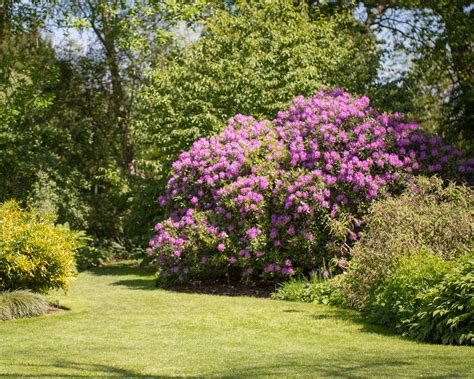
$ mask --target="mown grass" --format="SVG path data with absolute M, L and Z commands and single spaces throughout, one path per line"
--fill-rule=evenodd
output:
M 72 287 L 68 296 L 61 296 L 61 302 L 72 310 L 41 317 L 0 322 L 0 375 L 13 377 L 46 375 L 51 376 L 231 376 L 386 376 L 473 377 L 474 348 L 421 344 L 398 337 L 381 328 L 364 323 L 356 312 L 324 306 L 245 297 L 232 297 L 178 293 L 154 288 L 153 274 L 129 265 L 117 265 L 113 267 L 82 273 Z

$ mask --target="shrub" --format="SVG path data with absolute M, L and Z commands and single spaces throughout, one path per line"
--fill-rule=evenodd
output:
M 330 279 L 315 275 L 312 275 L 309 279 L 305 277 L 298 277 L 292 278 L 279 284 L 276 292 L 272 293 L 272 299 L 279 300 L 326 304 L 342 306 L 345 305 L 345 301 L 344 294 L 340 292 L 339 281 L 340 275 Z
M 41 215 L 34 211 L 23 211 L 14 200 L 0 204 L 0 290 L 30 289 L 36 292 L 46 292 L 50 289 L 59 288 L 67 289 L 68 285 L 74 276 L 75 265 L 73 252 L 81 246 L 81 234 L 69 230 L 66 225 L 54 225 L 54 217 L 50 215 Z
M 400 197 L 386 199 L 373 204 L 363 221 L 365 226 L 361 239 L 357 242 L 352 250 L 352 258 L 348 270 L 344 275 L 344 287 L 352 306 L 360 309 L 364 307 L 368 295 L 378 280 L 383 280 L 400 267 L 400 259 L 416 259 L 420 252 L 428 252 L 436 255 L 446 261 L 450 261 L 469 252 L 474 238 L 474 216 L 472 211 L 474 204 L 474 192 L 468 187 L 452 183 L 446 186 L 441 179 L 435 178 L 416 177 Z
M 100 267 L 103 263 L 109 262 L 113 260 L 113 256 L 111 251 L 107 249 L 103 249 L 94 242 L 90 241 L 90 243 L 82 247 L 76 251 L 75 256 L 76 263 L 79 270 L 84 270 L 95 267 Z
M 363 310 L 369 321 L 396 329 L 402 332 L 402 322 L 410 318 L 419 307 L 419 296 L 427 291 L 433 286 L 441 281 L 443 277 L 449 270 L 451 266 L 449 262 L 443 261 L 441 257 L 424 250 L 418 253 L 402 257 L 397 265 L 390 274 L 381 278 L 374 284 L 368 297 L 365 302 Z
M 403 190 L 414 174 L 435 173 L 448 174 L 473 171 L 474 159 L 460 163 L 461 152 L 443 144 L 440 138 L 421 134 L 414 123 L 402 124 L 400 115 L 379 114 L 369 107 L 369 98 L 354 98 L 340 90 L 319 93 L 312 98 L 299 97 L 273 121 L 257 121 L 251 117 L 238 115 L 231 120 L 227 129 L 217 136 L 197 141 L 189 152 L 182 153 L 173 166 L 173 173 L 168 183 L 165 195 L 160 198 L 160 205 L 168 207 L 170 218 L 154 226 L 157 233 L 150 241 L 149 254 L 155 255 L 164 275 L 171 275 L 183 278 L 214 272 L 230 271 L 243 276 L 289 276 L 295 273 L 308 272 L 320 266 L 336 254 L 347 254 L 346 246 L 358 238 L 363 214 L 372 202 Z M 459 197 L 467 192 L 456 188 Z M 459 231 L 448 231 L 456 236 Z M 468 237 L 459 237 L 462 242 Z
M 401 327 L 405 334 L 419 340 L 435 343 L 474 345 L 474 252 L 465 258 L 435 286 L 418 296 L 417 300 L 420 304 L 417 311 L 408 319 L 404 321 Z
M 91 239 L 87 239 L 88 243 L 84 245 L 76 251 L 75 256 L 77 267 L 81 270 L 83 270 L 94 267 L 99 267 L 104 264 L 117 260 L 133 259 L 142 258 L 144 250 L 143 248 L 126 248 L 123 243 L 115 240 L 107 239 L 97 239 L 93 241 Z
M 450 262 L 444 261 L 439 255 L 435 255 L 425 250 L 416 255 L 402 257 L 396 267 L 382 278 L 375 282 L 363 308 L 364 313 L 369 321 L 390 327 L 399 333 L 425 342 L 449 344 L 461 344 L 470 345 L 474 344 L 474 252 Z
M 46 314 L 50 304 L 41 296 L 32 292 L 23 290 L 0 292 L 0 320 L 8 320 L 17 318 L 21 318 L 39 316 Z

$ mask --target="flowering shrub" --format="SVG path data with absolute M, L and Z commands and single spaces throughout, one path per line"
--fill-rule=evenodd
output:
M 173 164 L 173 171 L 165 194 L 159 199 L 160 205 L 168 207 L 170 217 L 154 227 L 157 233 L 150 241 L 148 253 L 155 256 L 164 276 L 184 277 L 216 272 L 234 272 L 245 277 L 282 275 L 288 276 L 320 266 L 331 257 L 336 257 L 341 265 L 345 264 L 346 246 L 358 238 L 361 225 L 360 218 L 372 201 L 400 191 L 414 174 L 445 173 L 457 174 L 473 173 L 474 160 L 462 161 L 460 151 L 442 143 L 441 138 L 422 134 L 415 123 L 403 123 L 399 114 L 380 114 L 370 107 L 368 97 L 354 98 L 340 89 L 322 92 L 308 99 L 301 96 L 295 99 L 287 110 L 280 112 L 274 121 L 257 121 L 253 117 L 238 115 L 231 119 L 226 130 L 217 136 L 199 140 Z

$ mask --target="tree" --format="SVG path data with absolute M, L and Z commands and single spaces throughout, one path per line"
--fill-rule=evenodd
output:
M 199 137 L 206 136 L 222 129 L 229 118 L 237 113 L 272 119 L 291 99 L 300 94 L 311 95 L 323 85 L 334 87 L 344 87 L 354 93 L 362 93 L 374 79 L 377 71 L 378 55 L 374 39 L 365 26 L 353 18 L 349 12 L 339 12 L 328 16 L 322 13 L 315 17 L 310 17 L 306 6 L 285 1 L 267 2 L 237 1 L 230 7 L 216 7 L 205 21 L 200 37 L 188 47 L 183 49 L 181 45 L 175 46 L 165 63 L 161 60 L 155 63 L 148 85 L 143 94 L 144 100 L 135 132 L 136 137 L 143 149 L 142 161 L 159 161 L 158 171 L 167 166 L 177 155 Z
M 379 34 L 390 32 L 389 38 L 395 39 L 395 48 L 412 58 L 412 63 L 406 78 L 414 89 L 415 95 L 409 100 L 416 104 L 419 100 L 419 95 L 431 97 L 432 106 L 427 111 L 438 114 L 439 120 L 434 120 L 435 127 L 453 142 L 465 147 L 468 151 L 473 149 L 474 131 L 472 126 L 474 121 L 474 73 L 473 36 L 474 32 L 473 17 L 474 8 L 471 2 L 462 0 L 450 1 L 433 1 L 417 0 L 387 1 L 365 0 L 360 2 L 365 6 L 367 13 L 366 24 Z M 433 118 L 428 115 L 428 123 Z
M 131 130 L 131 120 L 137 94 L 141 84 L 143 68 L 147 66 L 150 54 L 159 54 L 167 44 L 171 36 L 170 29 L 181 17 L 187 17 L 200 10 L 204 2 L 200 1 L 184 2 L 181 6 L 172 3 L 147 0 L 133 0 L 129 1 L 121 0 L 79 0 L 69 2 L 63 14 L 59 18 L 64 26 L 92 32 L 98 43 L 110 76 L 110 100 L 114 113 L 115 135 L 120 142 L 121 153 L 117 158 L 118 165 L 127 173 L 134 173 L 134 162 L 135 150 Z

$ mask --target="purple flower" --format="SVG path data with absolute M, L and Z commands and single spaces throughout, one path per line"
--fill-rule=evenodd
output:
M 256 227 L 249 228 L 246 232 L 250 239 L 254 239 L 258 236 L 257 235 L 261 233 L 261 231 L 260 229 Z

